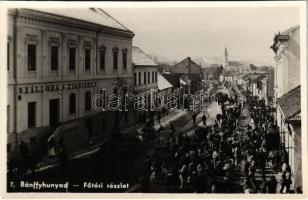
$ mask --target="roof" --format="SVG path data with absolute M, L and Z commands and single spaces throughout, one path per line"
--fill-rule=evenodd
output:
M 301 92 L 300 86 L 297 86 L 297 87 L 291 90 L 287 93 L 282 96 L 278 99 L 278 103 L 286 119 L 292 117 L 297 114 L 300 113 L 301 109 L 301 97 L 300 90 Z
M 180 87 L 180 82 L 181 74 L 162 74 L 163 77 L 168 80 L 168 82 L 172 84 L 174 88 L 175 87 L 177 88 Z
M 202 78 L 200 74 L 185 74 L 186 76 L 191 82 L 200 81 Z
M 255 75 L 251 81 L 254 82 L 258 82 L 266 78 L 268 76 L 262 75 Z
M 243 63 L 236 61 L 228 61 L 228 65 L 231 66 L 235 66 L 240 67 L 238 66 L 243 66 Z
M 241 78 L 242 80 L 247 81 L 249 78 L 251 74 L 244 74 Z
M 234 74 L 230 71 L 228 71 L 224 70 L 222 73 L 222 75 L 226 77 L 231 76 Z
M 135 66 L 158 66 L 150 57 L 149 55 L 148 55 L 141 49 L 139 47 L 133 46 L 132 49 L 132 61 Z
M 173 87 L 171 83 L 159 73 L 157 75 L 157 79 L 158 89 L 161 90 L 162 90 Z
M 37 8 L 33 9 L 27 9 L 50 14 L 55 15 L 56 15 L 68 18 L 71 18 L 95 24 L 113 28 L 131 32 L 131 31 L 124 26 L 118 21 L 102 9 L 100 8 L 68 8 L 70 9 L 64 8 Z
M 282 32 L 281 35 L 287 35 L 291 32 L 298 28 L 300 28 L 300 26 L 298 25 L 296 25 Z
M 174 73 L 202 73 L 202 71 L 201 67 L 192 60 L 191 57 L 188 57 L 184 59 L 183 60 L 176 64 L 172 67 L 171 66 L 171 71 Z

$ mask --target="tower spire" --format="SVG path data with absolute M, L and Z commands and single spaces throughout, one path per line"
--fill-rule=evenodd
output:
M 228 53 L 227 48 L 225 45 L 224 59 L 223 65 L 226 70 L 229 70 L 228 61 Z

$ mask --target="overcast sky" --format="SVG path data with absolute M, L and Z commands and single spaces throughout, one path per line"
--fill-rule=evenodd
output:
M 224 47 L 227 46 L 230 56 L 243 59 L 253 59 L 272 63 L 274 54 L 269 47 L 272 43 L 274 34 L 279 31 L 283 31 L 295 25 L 299 24 L 299 8 L 295 7 L 269 7 L 232 8 L 227 8 L 104 8 L 107 12 L 135 33 L 133 44 L 140 47 L 149 54 L 153 53 L 165 56 L 172 60 L 181 60 L 188 56 L 195 57 L 222 56 L 224 51 Z

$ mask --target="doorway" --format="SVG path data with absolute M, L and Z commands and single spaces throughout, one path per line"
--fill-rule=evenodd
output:
M 52 128 L 56 128 L 59 124 L 59 99 L 51 99 L 49 102 L 49 123 Z

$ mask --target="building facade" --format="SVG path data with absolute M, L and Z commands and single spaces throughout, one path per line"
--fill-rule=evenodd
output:
M 133 46 L 132 49 L 133 75 L 134 73 L 134 91 L 136 95 L 141 95 L 145 97 L 146 108 L 147 107 L 148 109 L 151 102 L 150 103 L 152 97 L 151 96 L 155 95 L 158 91 L 158 65 L 141 49 L 139 47 Z M 151 112 L 138 112 L 136 117 L 140 118 L 141 116 L 151 118 Z
M 192 57 L 187 57 L 178 63 L 174 65 L 171 69 L 171 73 L 174 74 L 186 75 L 190 81 L 191 83 L 190 89 L 190 93 L 194 94 L 196 92 L 200 91 L 202 88 L 202 80 L 204 79 L 203 72 L 201 66 L 195 63 L 191 58 Z
M 134 34 L 101 9 L 41 9 L 37 10 L 27 9 L 11 9 L 8 14 L 8 103 L 7 107 L 8 123 L 8 151 L 12 151 L 22 141 L 29 143 L 31 147 L 41 144 L 45 144 L 49 135 L 61 125 L 77 122 L 81 132 L 89 138 L 101 135 L 112 127 L 109 122 L 113 114 L 109 112 L 101 112 L 93 109 L 92 102 L 94 95 L 101 93 L 112 94 L 124 88 L 128 91 L 132 88 L 133 75 L 131 58 L 132 54 L 132 41 Z
M 271 47 L 275 54 L 274 60 L 275 62 L 275 99 L 277 111 L 276 116 L 277 124 L 279 127 L 281 135 L 281 142 L 285 147 L 289 156 L 289 161 L 292 171 L 292 178 L 293 182 L 292 187 L 302 186 L 302 171 L 301 164 L 302 166 L 301 147 L 301 104 L 300 75 L 300 26 L 295 26 L 281 33 L 278 33 L 274 38 L 274 43 Z

